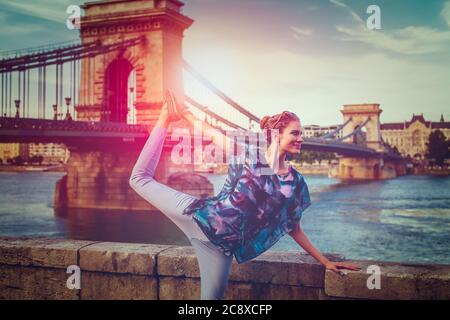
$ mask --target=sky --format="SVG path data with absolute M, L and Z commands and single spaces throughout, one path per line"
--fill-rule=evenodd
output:
M 302 0 L 184 0 L 183 13 L 195 21 L 183 35 L 183 56 L 193 67 L 234 100 L 259 117 L 289 110 L 299 114 L 303 124 L 329 125 L 342 123 L 342 104 L 379 103 L 382 110 L 381 122 L 403 122 L 411 119 L 413 113 L 423 114 L 426 120 L 439 121 L 441 113 L 450 122 L 450 0 Z M 85 1 L 65 0 L 24 0 L 20 1 L 0 0 L 0 50 L 9 50 L 77 39 L 79 31 L 66 29 L 65 22 L 68 16 L 65 9 L 72 4 L 79 5 Z M 192 77 L 184 73 L 186 93 L 223 116 L 236 120 L 238 115 L 196 82 Z M 372 15 L 366 11 L 370 4 L 380 7 L 381 30 L 369 30 L 365 21 Z

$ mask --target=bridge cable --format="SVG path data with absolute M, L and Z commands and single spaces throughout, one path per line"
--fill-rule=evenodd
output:
M 56 107 L 56 111 L 54 109 L 54 112 L 56 112 L 56 115 L 54 113 L 54 118 L 56 117 L 55 121 L 57 119 L 58 109 L 59 91 L 58 80 L 59 82 L 59 65 L 57 64 L 55 65 L 56 69 L 56 86 L 55 88 L 56 92 L 55 103 Z
M 358 128 L 353 131 L 353 132 L 341 138 L 335 139 L 338 141 L 342 141 L 354 135 L 362 130 L 362 129 L 369 120 L 370 122 L 370 117 L 366 119 L 362 124 L 358 125 Z
M 5 75 L 1 74 L 1 112 L 0 117 L 3 117 L 3 108 L 4 92 L 4 76 Z
M 185 95 L 185 100 L 191 105 L 204 112 L 206 118 L 207 114 L 208 115 L 213 118 L 217 120 L 218 120 L 226 125 L 235 129 L 240 129 L 245 130 L 245 129 L 227 119 L 222 117 L 209 109 L 208 107 L 201 104 L 196 101 L 190 97 Z
M 327 139 L 334 136 L 337 132 L 341 131 L 352 119 L 351 116 L 345 123 L 340 125 L 334 130 L 324 135 L 319 137 L 320 138 Z
M 46 84 L 46 66 L 43 66 L 43 74 L 42 78 L 43 82 L 42 88 L 43 96 L 42 102 L 43 108 L 43 118 L 46 119 Z
M 37 73 L 37 106 L 38 110 L 37 117 L 40 118 L 41 118 L 42 100 L 42 77 L 42 67 L 39 67 Z
M 58 105 L 58 115 L 60 118 L 63 108 L 63 92 L 62 88 L 63 84 L 62 82 L 63 78 L 62 76 L 63 74 L 64 64 L 62 63 L 60 63 L 59 72 L 59 88 L 58 86 L 59 93 L 58 98 L 59 96 Z
M 10 72 L 9 75 L 9 115 L 11 118 L 12 114 L 12 72 Z
M 23 95 L 22 93 L 23 99 L 23 117 L 26 118 L 26 86 L 26 70 L 24 70 L 23 73 L 23 77 L 22 81 L 23 87 Z
M 216 87 L 204 77 L 196 71 L 183 59 L 183 67 L 193 76 L 201 83 L 205 86 L 212 92 L 222 99 L 228 104 L 249 118 L 256 122 L 261 120 L 255 115 L 241 106 Z

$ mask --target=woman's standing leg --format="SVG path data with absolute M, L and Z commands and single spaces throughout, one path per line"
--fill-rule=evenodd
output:
M 232 255 L 228 256 L 225 254 L 213 244 L 209 241 L 203 241 L 195 238 L 191 239 L 191 243 L 196 253 L 199 265 L 201 281 L 201 300 L 222 300 L 227 286 L 228 279 L 231 268 L 233 257 Z

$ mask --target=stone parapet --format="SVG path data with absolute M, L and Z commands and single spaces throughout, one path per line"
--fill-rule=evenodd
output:
M 200 299 L 200 275 L 195 252 L 192 247 L 130 243 L 101 242 L 63 239 L 31 238 L 0 238 L 0 299 L 71 299 L 80 300 L 103 299 Z M 349 271 L 343 276 L 327 271 L 309 255 L 299 252 L 268 251 L 248 262 L 241 264 L 233 263 L 224 299 L 291 300 L 310 299 L 314 300 L 345 299 L 450 299 L 450 265 L 428 264 L 412 264 L 377 261 L 351 261 L 363 268 L 359 271 Z M 71 274 L 66 272 L 69 266 L 79 266 L 81 276 L 81 289 L 68 289 L 66 283 Z M 373 275 L 367 272 L 367 268 L 374 265 L 380 268 L 380 289 L 367 289 L 368 278 Z M 331 261 L 343 261 L 344 257 L 338 254 L 325 254 Z

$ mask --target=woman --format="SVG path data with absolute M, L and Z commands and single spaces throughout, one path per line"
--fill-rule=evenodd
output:
M 153 129 L 133 169 L 129 183 L 136 192 L 172 220 L 188 237 L 196 253 L 199 265 L 201 280 L 201 300 L 222 299 L 225 291 L 233 257 L 240 263 L 250 260 L 268 249 L 287 233 L 307 252 L 328 269 L 341 274 L 340 269 L 359 270 L 356 265 L 343 262 L 331 262 L 319 252 L 309 240 L 300 225 L 301 213 L 311 204 L 308 188 L 302 175 L 291 166 L 286 166 L 285 159 L 288 153 L 299 153 L 303 141 L 300 120 L 295 114 L 286 111 L 278 115 L 264 117 L 260 123 L 261 129 L 276 131 L 280 134 L 268 137 L 268 147 L 264 155 L 265 159 L 252 163 L 246 160 L 243 164 L 229 164 L 228 175 L 223 188 L 219 194 L 213 197 L 200 199 L 173 189 L 154 180 L 154 175 L 161 153 L 168 126 L 171 121 L 183 118 L 193 124 L 200 120 L 177 104 L 172 94 L 168 94 L 157 123 Z M 273 174 L 263 174 L 261 170 L 269 168 Z M 209 124 L 203 123 L 204 128 L 213 129 Z M 247 148 L 250 153 L 256 149 Z M 221 135 L 216 130 L 214 134 Z

